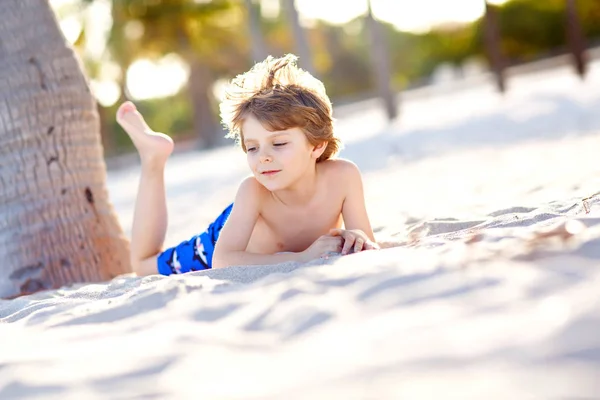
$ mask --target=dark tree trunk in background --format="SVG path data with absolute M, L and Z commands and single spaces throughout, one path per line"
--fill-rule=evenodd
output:
M 259 9 L 253 4 L 253 0 L 245 0 L 248 16 L 248 24 L 251 41 L 252 64 L 262 61 L 266 58 L 268 54 L 261 29 L 260 24 L 260 18 Z
M 210 92 L 211 86 L 213 82 L 210 68 L 195 57 L 190 64 L 189 90 L 193 108 L 193 125 L 199 139 L 201 148 L 209 148 L 219 146 L 224 140 L 221 136 L 222 131 L 219 127 L 211 106 L 213 97 Z
M 393 120 L 397 117 L 398 109 L 397 111 L 396 97 L 391 84 L 391 78 L 389 54 L 387 48 L 387 44 L 381 24 L 375 19 L 372 13 L 371 2 L 369 1 L 368 10 L 366 19 L 367 27 L 370 36 L 371 48 L 371 58 L 372 70 L 375 75 L 375 79 L 377 86 L 378 94 L 384 104 L 387 116 L 389 120 Z
M 491 68 L 496 78 L 496 84 L 500 92 L 504 93 L 506 89 L 505 78 L 505 61 L 501 49 L 501 41 L 498 20 L 498 14 L 497 7 L 485 1 L 484 34 L 485 46 Z
M 587 71 L 585 51 L 585 41 L 582 27 L 577 8 L 577 0 L 566 0 L 566 27 L 567 41 L 570 51 L 571 52 L 577 73 L 582 78 L 584 78 Z
M 294 0 L 283 0 L 283 6 L 287 15 L 287 18 L 291 24 L 293 29 L 293 35 L 295 44 L 296 54 L 299 58 L 299 66 L 306 70 L 315 76 L 316 72 L 314 66 L 308 41 L 305 30 L 300 26 L 299 15 Z
M 114 116 L 108 114 L 108 109 L 98 104 L 97 107 L 100 125 L 100 129 L 101 141 L 105 156 L 110 156 L 115 154 L 117 149 L 116 148 L 115 139 L 112 127 L 110 124 Z

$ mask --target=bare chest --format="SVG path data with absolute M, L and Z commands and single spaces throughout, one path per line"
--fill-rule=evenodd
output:
M 265 208 L 254 229 L 249 245 L 247 250 L 264 253 L 286 252 L 284 251 L 297 252 L 302 251 L 309 247 L 318 237 L 327 234 L 331 228 L 341 227 L 342 223 L 341 213 L 342 203 L 337 201 L 327 200 L 329 201 L 315 201 L 310 206 L 301 208 L 289 208 L 274 204 Z

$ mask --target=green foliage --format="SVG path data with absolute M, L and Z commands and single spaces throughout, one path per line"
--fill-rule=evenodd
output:
M 113 26 L 109 40 L 110 58 L 119 63 L 124 70 L 137 58 L 157 58 L 173 51 L 189 62 L 199 61 L 210 68 L 213 78 L 229 78 L 250 68 L 250 38 L 248 32 L 246 2 L 239 0 L 113 0 Z M 444 26 L 423 34 L 400 32 L 391 25 L 383 24 L 385 36 L 389 50 L 394 87 L 399 90 L 416 82 L 426 81 L 440 63 L 449 63 L 459 66 L 471 58 L 485 59 L 484 36 L 484 21 L 481 19 L 470 24 Z M 325 84 L 330 97 L 337 103 L 342 99 L 356 98 L 375 91 L 375 83 L 369 58 L 370 44 L 363 17 L 359 17 L 344 26 L 338 26 L 319 21 L 307 31 L 317 75 Z M 511 63 L 523 62 L 565 50 L 566 39 L 565 24 L 565 0 L 512 0 L 499 7 L 498 14 L 502 51 Z M 189 90 L 183 90 L 180 94 L 168 99 L 160 99 L 138 103 L 152 126 L 174 135 L 188 135 L 192 130 L 193 103 L 185 97 Z M 293 33 L 284 13 L 279 16 L 261 19 L 261 29 L 268 53 L 277 56 L 295 51 Z M 600 0 L 576 0 L 583 29 L 589 41 L 600 38 Z M 118 134 L 116 138 L 118 146 L 129 145 L 128 137 Z M 131 35 L 132 24 L 143 28 L 141 35 Z M 86 64 L 87 69 L 94 71 L 98 65 Z M 85 30 L 79 38 L 79 43 L 86 40 Z M 256 1 L 252 7 L 261 8 Z
M 515 61 L 524 61 L 534 58 L 543 52 L 565 45 L 566 41 L 565 22 L 565 12 L 564 1 L 550 0 L 541 1 L 521 0 L 514 0 L 503 6 L 499 15 L 500 31 L 502 38 L 502 50 L 507 57 Z
M 119 21 L 114 27 L 110 42 L 111 46 L 120 46 L 119 52 L 134 57 L 158 58 L 172 52 L 176 52 L 185 59 L 200 58 L 214 70 L 223 73 L 231 72 L 231 65 L 239 62 L 246 57 L 243 50 L 245 39 L 239 28 L 243 21 L 243 8 L 239 1 L 231 0 L 197 1 L 193 0 L 113 0 L 113 12 Z M 137 38 L 126 37 L 128 23 L 140 23 L 143 27 L 143 33 Z
M 312 42 L 321 44 L 317 47 L 313 47 L 313 51 L 320 78 L 326 86 L 328 94 L 334 98 L 341 98 L 352 97 L 362 93 L 372 91 L 374 86 L 374 80 L 370 73 L 369 57 L 364 56 L 368 51 L 367 40 L 362 32 L 364 28 L 361 19 L 353 22 L 358 25 L 359 31 L 353 34 L 348 34 L 343 27 L 327 25 L 321 22 L 312 32 Z
M 577 2 L 579 14 L 582 19 L 583 28 L 585 33 L 588 38 L 600 38 L 600 1 L 596 0 L 587 0 L 585 1 L 579 1 Z

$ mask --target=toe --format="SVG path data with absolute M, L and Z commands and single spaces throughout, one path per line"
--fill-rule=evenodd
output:
M 130 101 L 126 101 L 120 106 L 117 113 L 119 117 L 123 117 L 126 113 L 131 112 L 136 110 L 136 108 L 134 104 Z

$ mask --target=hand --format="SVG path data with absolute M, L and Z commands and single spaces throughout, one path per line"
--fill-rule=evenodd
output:
M 307 261 L 319 258 L 327 258 L 333 253 L 337 253 L 339 254 L 342 248 L 343 238 L 339 236 L 323 235 L 316 240 L 305 250 L 301 253 L 303 257 L 304 261 Z
M 341 254 L 346 255 L 351 252 L 356 253 L 364 250 L 368 250 L 379 249 L 379 245 L 369 239 L 369 238 L 363 231 L 359 230 L 332 229 L 329 231 L 329 235 L 343 238 L 343 245 Z

